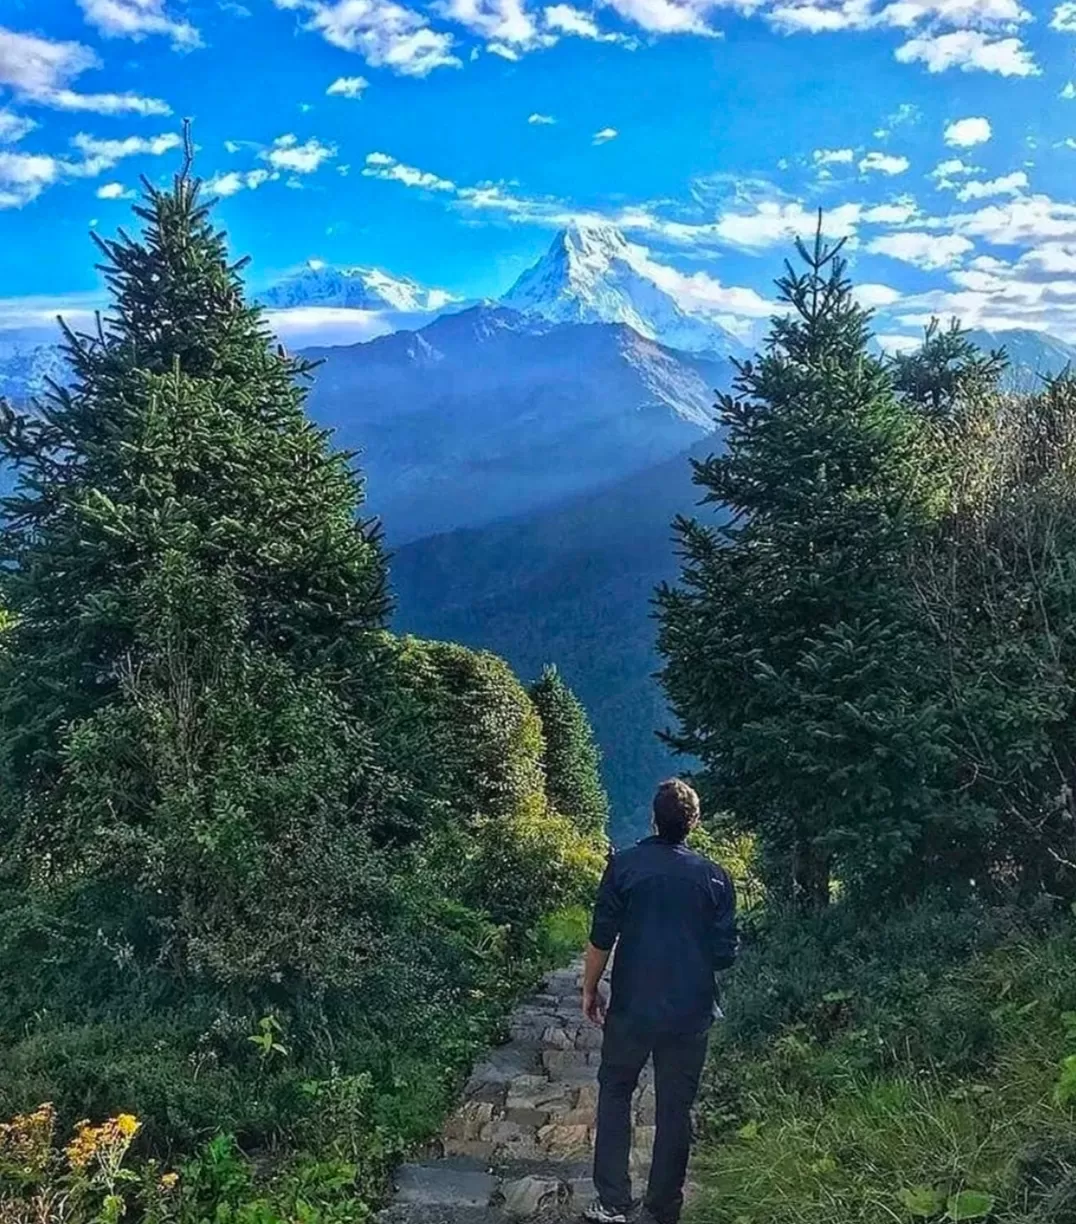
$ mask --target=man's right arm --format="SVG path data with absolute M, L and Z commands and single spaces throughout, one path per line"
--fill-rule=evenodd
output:
M 623 910 L 623 901 L 618 891 L 614 855 L 610 854 L 597 894 L 584 970 L 583 1011 L 594 1024 L 603 1024 L 605 1007 L 599 988 L 600 980 L 619 934 Z

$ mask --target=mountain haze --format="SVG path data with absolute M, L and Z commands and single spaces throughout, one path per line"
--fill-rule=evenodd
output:
M 655 735 L 671 721 L 654 674 L 659 665 L 650 603 L 657 584 L 676 579 L 678 568 L 670 525 L 679 512 L 717 519 L 713 509 L 697 509 L 701 491 L 693 484 L 689 456 L 702 457 L 721 446 L 720 437 L 713 433 L 682 453 L 601 489 L 515 519 L 420 540 L 397 550 L 391 566 L 398 629 L 493 650 L 505 657 L 522 677 L 536 678 L 544 664 L 553 660 L 585 705 L 604 753 L 603 774 L 613 808 L 613 836 L 620 843 L 642 835 L 647 823 L 647 806 L 655 784 L 686 764 L 671 756 Z
M 730 363 L 675 352 L 644 338 L 623 324 L 557 324 L 498 307 L 480 306 L 443 316 L 417 332 L 401 332 L 353 347 L 306 351 L 305 356 L 320 362 L 309 405 L 318 422 L 335 429 L 338 443 L 361 451 L 371 506 L 383 519 L 393 544 L 536 510 L 641 471 L 684 450 L 713 428 L 714 388 L 727 386 L 732 372 Z

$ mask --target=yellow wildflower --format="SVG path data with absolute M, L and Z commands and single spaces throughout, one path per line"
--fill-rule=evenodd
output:
M 94 1127 L 86 1120 L 77 1125 L 75 1137 L 65 1148 L 65 1153 L 72 1168 L 79 1171 L 85 1169 L 96 1153 L 102 1136 L 99 1129 Z
M 179 1180 L 179 1175 L 175 1172 L 170 1172 L 163 1175 L 160 1179 L 160 1188 L 166 1191 L 173 1189 L 177 1184 Z
M 140 1127 L 140 1123 L 136 1117 L 130 1114 L 122 1113 L 114 1119 L 115 1125 L 121 1135 L 129 1139 L 133 1137 Z

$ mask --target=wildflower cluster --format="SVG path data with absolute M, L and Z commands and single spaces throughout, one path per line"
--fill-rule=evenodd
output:
M 124 1158 L 136 1133 L 140 1127 L 138 1120 L 131 1114 L 120 1114 L 95 1127 L 87 1121 L 80 1122 L 76 1128 L 76 1135 L 64 1150 L 72 1170 L 83 1173 L 95 1159 L 106 1183 L 113 1186 Z
M 150 1203 L 160 1205 L 154 1218 L 163 1220 L 168 1213 L 164 1198 L 178 1186 L 177 1173 L 159 1174 L 156 1162 L 148 1162 L 138 1173 L 123 1167 L 131 1145 L 142 1126 L 138 1118 L 124 1112 L 95 1125 L 87 1120 L 78 1123 L 69 1142 L 61 1147 L 55 1143 L 56 1117 L 52 1104 L 44 1104 L 34 1111 L 0 1123 L 0 1221 L 42 1220 L 54 1224 L 115 1224 L 128 1213 L 129 1202 L 138 1202 L 146 1219 Z
M 14 1116 L 9 1122 L 0 1122 L 0 1179 L 9 1178 L 21 1181 L 33 1181 L 44 1173 L 51 1159 L 55 1124 L 55 1109 L 47 1102 L 31 1113 Z

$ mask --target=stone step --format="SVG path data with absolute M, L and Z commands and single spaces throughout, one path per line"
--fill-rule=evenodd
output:
M 404 1164 L 397 1171 L 395 1178 L 396 1190 L 395 1203 L 401 1205 L 443 1205 L 459 1207 L 487 1207 L 498 1186 L 498 1179 L 482 1167 L 469 1167 L 466 1163 L 447 1159 L 428 1164 Z

